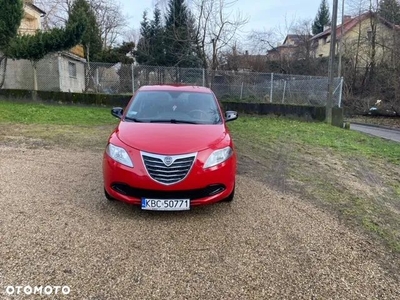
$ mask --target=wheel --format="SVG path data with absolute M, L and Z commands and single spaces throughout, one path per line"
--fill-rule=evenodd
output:
M 232 202 L 234 200 L 235 190 L 235 185 L 232 192 L 228 197 L 227 197 L 222 201 L 226 202 Z
M 112 201 L 116 200 L 108 194 L 105 188 L 104 189 L 104 194 L 107 200 Z

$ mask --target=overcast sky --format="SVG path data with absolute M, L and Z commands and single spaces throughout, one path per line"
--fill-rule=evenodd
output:
M 295 20 L 314 19 L 319 7 L 321 0 L 238 0 L 234 8 L 249 17 L 249 21 L 245 28 L 245 31 L 258 30 L 270 30 L 279 27 L 283 30 L 288 27 L 285 25 Z M 150 15 L 151 17 L 154 4 L 157 0 L 120 0 L 121 3 L 125 12 L 130 18 L 130 27 L 139 28 L 142 17 L 143 10 L 149 10 Z M 330 10 L 332 11 L 331 5 L 332 1 L 328 1 Z

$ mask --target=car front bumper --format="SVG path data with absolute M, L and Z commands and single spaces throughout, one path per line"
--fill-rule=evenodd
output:
M 132 168 L 123 165 L 115 161 L 104 152 L 103 164 L 104 188 L 109 195 L 117 200 L 136 205 L 141 205 L 142 198 L 151 199 L 190 199 L 191 206 L 205 205 L 218 202 L 226 198 L 232 193 L 235 186 L 236 162 L 236 156 L 234 155 L 224 162 L 217 166 L 207 169 L 203 169 L 201 160 L 196 160 L 192 168 L 184 180 L 172 185 L 164 185 L 156 181 L 150 177 L 138 153 L 133 157 L 134 167 Z

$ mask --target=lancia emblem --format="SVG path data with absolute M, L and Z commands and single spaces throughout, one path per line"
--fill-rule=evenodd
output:
M 173 158 L 169 156 L 165 156 L 163 161 L 164 163 L 167 167 L 171 166 L 173 162 Z

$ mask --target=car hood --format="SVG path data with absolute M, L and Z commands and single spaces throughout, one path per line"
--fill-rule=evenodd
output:
M 226 127 L 222 124 L 211 125 L 195 124 L 179 124 L 157 123 L 144 123 L 126 122 L 122 121 L 119 125 L 116 131 L 117 137 L 125 144 L 133 148 L 146 152 L 170 155 L 182 154 L 200 151 L 209 148 L 213 149 L 219 143 L 226 138 L 227 134 Z

